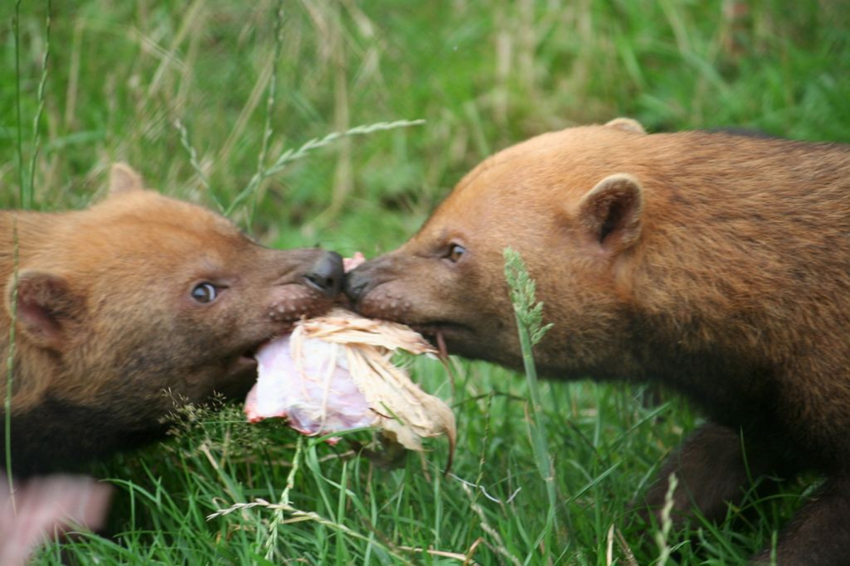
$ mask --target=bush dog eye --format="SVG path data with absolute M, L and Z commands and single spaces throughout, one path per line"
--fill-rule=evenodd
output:
M 192 297 L 196 302 L 204 304 L 213 302 L 218 297 L 218 288 L 211 283 L 205 282 L 195 286 L 191 293 Z
M 453 263 L 457 263 L 462 257 L 466 253 L 466 249 L 462 246 L 458 244 L 452 244 L 449 248 L 446 257 L 449 261 Z

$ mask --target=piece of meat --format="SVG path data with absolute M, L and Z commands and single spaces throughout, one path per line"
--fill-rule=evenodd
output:
M 410 380 L 406 372 L 390 363 L 393 350 L 402 349 L 415 354 L 432 354 L 436 351 L 417 333 L 404 325 L 364 318 L 345 310 L 335 309 L 326 316 L 299 321 L 291 335 L 276 339 L 257 351 L 259 380 L 246 398 L 245 411 L 249 421 L 254 422 L 268 418 L 285 418 L 290 426 L 305 434 L 322 435 L 363 427 L 376 427 L 408 449 L 422 449 L 421 439 L 447 434 L 453 450 L 456 434 L 454 415 L 443 401 L 424 392 Z
M 317 339 L 301 339 L 296 361 L 293 351 L 292 335 L 287 335 L 271 342 L 257 352 L 258 370 L 258 381 L 246 399 L 245 411 L 250 422 L 277 417 L 286 418 L 291 427 L 305 434 L 315 435 L 372 426 L 378 417 L 370 409 L 365 397 L 356 386 L 349 373 L 344 347 Z

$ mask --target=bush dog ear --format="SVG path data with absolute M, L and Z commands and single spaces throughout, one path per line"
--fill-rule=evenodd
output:
M 15 313 L 20 331 L 40 347 L 60 351 L 70 331 L 69 324 L 79 318 L 84 307 L 82 299 L 73 293 L 64 278 L 49 273 L 34 271 L 24 271 L 19 274 L 17 285 L 17 308 Z M 14 280 L 10 279 L 7 288 L 7 303 L 11 316 L 14 285 Z
M 640 123 L 634 119 L 622 117 L 619 117 L 606 123 L 604 127 L 610 127 L 633 133 L 642 134 L 646 135 L 646 131 Z
M 639 182 L 632 176 L 625 174 L 614 174 L 602 180 L 582 198 L 579 204 L 578 220 L 590 239 L 607 250 L 619 252 L 631 247 L 637 240 L 640 234 L 643 205 L 643 191 Z
M 109 194 L 116 194 L 139 190 L 143 190 L 144 186 L 143 181 L 140 175 L 128 165 L 121 163 L 114 163 L 110 169 L 109 188 Z

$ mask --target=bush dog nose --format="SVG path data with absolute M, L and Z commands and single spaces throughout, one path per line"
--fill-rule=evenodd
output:
M 338 253 L 328 251 L 323 253 L 313 265 L 311 269 L 304 277 L 308 285 L 330 298 L 337 296 L 341 290 L 344 278 L 344 272 L 342 258 Z
M 346 276 L 345 287 L 344 291 L 349 298 L 354 301 L 357 302 L 364 293 L 369 282 L 367 277 L 362 270 L 358 268 L 350 272 Z

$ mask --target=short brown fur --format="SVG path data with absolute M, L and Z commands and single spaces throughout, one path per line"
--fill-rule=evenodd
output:
M 128 167 L 117 164 L 112 172 L 110 197 L 86 210 L 60 213 L 0 211 L 0 278 L 5 288 L 5 304 L 0 310 L 0 359 L 8 359 L 11 317 L 16 316 L 11 431 L 12 468 L 23 475 L 75 468 L 89 459 L 143 442 L 162 432 L 162 419 L 179 403 L 205 401 L 216 391 L 226 395 L 243 395 L 256 377 L 256 365 L 251 355 L 262 342 L 289 329 L 300 316 L 319 314 L 328 308 L 342 280 L 340 256 L 315 249 L 278 251 L 260 247 L 222 217 L 200 207 L 143 190 L 140 177 Z M 317 271 L 337 274 L 336 288 L 321 289 L 305 280 Z M 197 286 L 208 283 L 217 290 L 213 301 L 201 302 L 192 296 Z M 0 411 L 0 434 L 6 426 Z
M 522 364 L 504 277 L 502 251 L 509 246 L 520 252 L 536 282 L 546 320 L 555 324 L 535 351 L 539 368 L 549 377 L 658 380 L 694 399 L 712 420 L 670 461 L 661 478 L 676 470 L 683 486 L 675 504 L 681 518 L 694 504 L 713 519 L 723 517 L 728 502 L 740 500 L 747 478 L 741 436 L 750 470 L 789 477 L 808 468 L 827 474 L 827 484 L 779 537 L 779 564 L 846 564 L 850 545 L 850 376 L 850 148 L 837 144 L 818 144 L 705 132 L 646 135 L 634 121 L 617 120 L 606 126 L 579 127 L 537 137 L 494 155 L 469 173 L 414 237 L 398 250 L 364 265 L 348 276 L 348 291 L 362 313 L 405 322 L 433 334 L 440 330 L 451 352 L 520 369 Z M 667 482 L 663 478 L 647 495 L 651 508 L 662 505 Z

